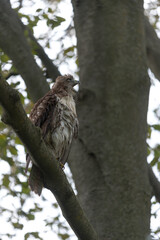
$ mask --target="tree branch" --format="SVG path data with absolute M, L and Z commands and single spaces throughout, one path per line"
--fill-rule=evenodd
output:
M 30 48 L 24 35 L 22 24 L 18 16 L 15 11 L 11 7 L 9 1 L 1 0 L 0 3 L 0 46 L 5 53 L 13 60 L 13 63 L 24 80 L 28 89 L 28 91 L 33 101 L 35 101 L 44 95 L 49 89 L 49 87 L 44 76 L 43 76 L 42 72 L 36 63 L 32 54 Z
M 34 50 L 38 56 L 39 57 L 46 68 L 47 70 L 47 76 L 53 79 L 53 80 L 56 79 L 57 76 L 61 75 L 59 71 L 58 72 L 58 68 L 54 65 L 52 61 L 45 52 L 41 45 L 38 43 L 36 39 L 32 33 L 30 29 L 29 29 L 24 25 L 23 25 L 25 29 L 27 29 L 29 34 L 29 38 L 30 38 L 32 42 L 31 41 L 31 46 Z
M 148 170 L 149 180 L 153 190 L 153 194 L 156 198 L 159 203 L 160 203 L 160 183 L 153 172 L 152 167 L 151 168 L 150 164 L 148 164 Z
M 160 80 L 160 40 L 157 35 L 154 29 L 149 22 L 146 16 L 145 19 L 145 24 L 146 42 L 146 49 L 148 64 L 148 66 L 154 74 L 156 78 Z
M 51 150 L 47 148 L 41 136 L 40 129 L 34 126 L 28 118 L 21 104 L 20 99 L 18 93 L 9 86 L 7 82 L 0 78 L 0 102 L 5 110 L 5 114 L 3 116 L 3 121 L 8 124 L 12 126 L 15 131 L 27 148 L 29 152 L 34 159 L 37 163 L 43 172 L 46 186 L 53 193 L 57 200 L 61 208 L 63 214 L 75 233 L 79 239 L 84 240 L 96 240 L 97 238 L 96 234 L 85 215 L 80 205 L 63 172 L 59 166 L 58 162 L 54 159 Z

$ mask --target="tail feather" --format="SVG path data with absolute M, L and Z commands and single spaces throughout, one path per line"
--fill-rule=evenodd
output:
M 35 165 L 33 164 L 30 174 L 29 180 L 29 184 L 31 188 L 32 192 L 33 191 L 40 196 L 42 191 L 43 185 L 44 187 L 43 180 L 43 175 L 40 169 L 41 168 L 39 168 Z

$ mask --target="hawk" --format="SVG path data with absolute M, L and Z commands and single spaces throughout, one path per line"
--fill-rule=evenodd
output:
M 34 125 L 40 127 L 42 131 L 42 136 L 45 142 L 52 151 L 57 160 L 59 161 L 61 166 L 64 166 L 67 160 L 70 150 L 73 138 L 78 136 L 78 121 L 76 111 L 76 107 L 75 100 L 76 92 L 73 87 L 78 84 L 78 81 L 74 80 L 72 75 L 66 75 L 57 77 L 55 82 L 51 90 L 43 97 L 36 102 L 30 114 L 30 119 Z M 26 168 L 26 172 L 30 163 L 32 160 L 32 167 L 29 179 L 29 184 L 32 190 L 40 196 L 43 186 L 43 175 L 41 170 L 36 164 L 29 154 L 27 152 L 26 159 L 27 163 Z

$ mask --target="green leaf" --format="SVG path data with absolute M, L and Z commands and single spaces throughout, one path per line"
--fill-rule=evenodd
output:
M 48 8 L 48 13 L 52 13 L 53 15 L 54 12 L 52 8 Z
M 29 212 L 30 213 L 38 212 L 42 211 L 42 208 L 38 206 L 39 205 L 35 203 L 35 208 L 31 208 Z
M 10 86 L 14 88 L 17 87 L 20 83 L 20 81 L 15 82 L 17 83 L 13 83 L 9 84 L 12 85 Z
M 20 100 L 21 98 L 21 102 L 24 106 L 24 102 L 25 98 L 19 91 Z
M 77 66 L 78 68 L 79 66 L 79 62 L 78 57 L 75 62 Z
M 152 165 L 150 166 L 153 166 L 157 163 L 158 159 L 157 157 L 154 157 L 150 164 Z
M 9 58 L 6 54 L 2 54 L 0 58 L 3 63 L 4 61 L 4 63 L 8 62 Z
M 6 141 L 6 135 L 0 134 L 0 144 Z
M 76 46 L 70 46 L 72 47 L 68 47 L 68 48 L 64 50 L 64 55 L 67 55 L 69 52 L 70 54 L 74 52 L 74 48 L 75 50 Z
M 17 156 L 18 152 L 16 148 L 14 146 L 10 145 L 8 148 L 11 154 L 15 156 Z
M 20 139 L 18 139 L 20 138 L 16 136 L 14 139 L 15 140 L 15 144 L 23 145 Z
M 152 130 L 150 126 L 148 126 L 148 129 L 147 138 L 150 138 L 151 136 Z
M 160 131 L 160 125 L 159 124 L 155 124 L 150 126 L 153 127 L 155 130 Z
M 49 19 L 49 18 L 45 16 L 45 19 L 47 19 L 47 25 L 51 27 L 53 29 L 58 26 L 64 21 L 65 21 L 65 19 L 61 17 L 57 16 L 54 16 L 54 19 Z
M 24 237 L 25 237 L 25 240 L 26 240 L 31 236 L 32 236 L 37 239 L 43 240 L 39 235 L 39 233 L 37 232 L 28 232 L 30 233 L 26 233 Z
M 41 12 L 42 10 L 43 9 L 39 8 L 35 11 L 37 12 Z
M 154 157 L 158 159 L 160 156 L 159 145 L 155 147 L 157 148 L 154 149 Z
M 58 208 L 58 204 L 56 203 L 54 203 L 52 204 L 54 208 Z
M 30 213 L 31 214 L 27 214 L 28 221 L 29 220 L 34 220 L 35 218 L 35 216 L 34 215 Z
M 64 18 L 59 16 L 55 16 L 56 21 L 60 24 L 66 20 Z
M 12 222 L 13 227 L 17 229 L 23 229 L 23 224 L 17 223 L 19 222 L 15 223 Z
M 148 146 L 147 151 L 147 156 L 149 156 L 151 152 L 151 150 Z
M 5 156 L 7 157 L 4 159 L 7 163 L 8 161 L 8 163 L 11 167 L 15 165 L 15 164 L 12 158 L 10 157 Z
M 29 186 L 28 188 L 28 184 L 26 187 L 22 186 L 22 193 L 28 195 L 30 191 Z
M 21 209 L 20 208 L 17 212 L 19 217 L 20 216 L 26 217 L 27 220 L 34 220 L 35 218 L 34 214 L 32 214 L 29 212 L 30 213 L 26 212 L 28 213 L 25 212 Z
M 8 187 L 10 182 L 9 179 L 9 175 L 8 174 L 4 174 L 6 175 L 2 175 L 4 176 L 3 179 L 3 187 L 4 185 L 7 189 Z
M 157 165 L 158 170 L 160 171 L 160 162 L 158 162 Z
M 31 31 L 33 28 L 34 27 L 35 27 L 40 19 L 39 18 L 38 16 L 35 16 L 33 20 L 29 19 L 29 24 L 28 25 Z
M 42 14 L 42 15 L 44 19 L 48 19 L 48 15 L 45 13 Z
M 64 234 L 59 233 L 58 236 L 62 239 L 64 240 L 69 239 L 70 236 L 66 233 Z
M 159 233 L 160 231 L 160 229 L 159 226 L 155 232 L 155 234 Z
M 46 47 L 49 48 L 50 48 L 50 45 L 49 40 L 46 44 Z

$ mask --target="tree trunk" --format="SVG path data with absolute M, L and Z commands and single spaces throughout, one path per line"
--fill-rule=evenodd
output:
M 143 0 L 136 1 L 90 0 L 81 1 L 72 0 L 75 17 L 75 26 L 77 35 L 81 86 L 78 107 L 78 111 L 80 126 L 79 139 L 74 145 L 70 157 L 70 165 L 80 201 L 90 220 L 98 233 L 100 240 L 141 240 L 146 238 L 149 233 L 150 211 L 150 200 L 151 192 L 147 174 L 146 153 L 146 138 L 147 128 L 146 119 L 148 103 L 148 95 L 150 83 L 147 75 L 144 34 Z

